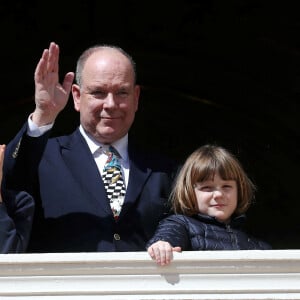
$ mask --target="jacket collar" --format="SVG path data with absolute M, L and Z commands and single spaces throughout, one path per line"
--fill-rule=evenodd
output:
M 245 224 L 246 220 L 246 215 L 244 214 L 240 215 L 236 215 L 232 217 L 230 222 L 228 223 L 227 224 L 233 227 L 241 227 Z M 200 214 L 195 215 L 195 218 L 208 223 L 213 223 L 221 226 L 225 226 L 226 224 L 217 220 L 215 217 L 212 217 L 204 214 L 198 213 Z
M 108 145 L 105 145 L 97 141 L 83 129 L 82 125 L 79 125 L 79 130 L 81 134 L 85 140 L 92 154 L 94 154 L 100 147 L 104 149 L 108 148 Z M 111 144 L 117 151 L 120 155 L 123 160 L 123 161 L 127 162 L 128 160 L 128 134 L 125 135 L 125 136 Z

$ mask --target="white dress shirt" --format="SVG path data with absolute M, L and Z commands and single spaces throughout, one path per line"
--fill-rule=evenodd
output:
M 109 145 L 102 144 L 95 140 L 89 135 L 86 132 L 80 124 L 79 129 L 89 148 L 93 156 L 101 176 L 107 159 L 107 155 L 104 152 L 108 149 Z M 122 170 L 124 181 L 125 179 L 125 186 L 128 187 L 129 173 L 129 169 L 128 146 L 128 134 L 112 144 L 112 146 L 117 150 L 121 157 L 120 162 Z M 34 137 L 38 137 L 40 136 L 52 128 L 54 124 L 51 124 L 39 127 L 31 120 L 31 116 L 29 116 L 28 121 L 28 126 L 27 135 Z

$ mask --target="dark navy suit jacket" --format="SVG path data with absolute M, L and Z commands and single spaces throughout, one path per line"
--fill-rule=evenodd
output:
M 49 132 L 38 138 L 33 138 L 26 135 L 27 125 L 24 125 L 22 129 L 7 147 L 4 168 L 6 175 L 6 185 L 10 188 L 23 189 L 27 190 L 34 196 L 36 203 L 36 210 L 28 252 L 75 252 L 118 251 L 145 251 L 146 242 L 151 238 L 154 233 L 159 221 L 169 213 L 168 200 L 175 168 L 172 162 L 150 154 L 142 154 L 129 146 L 130 173 L 127 191 L 122 210 L 118 221 L 115 221 L 107 198 L 102 180 L 93 157 L 83 137 L 78 129 L 70 135 L 53 138 L 49 138 Z

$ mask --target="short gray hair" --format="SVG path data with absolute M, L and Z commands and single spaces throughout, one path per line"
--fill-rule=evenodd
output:
M 101 44 L 103 45 L 96 45 L 91 47 L 87 49 L 82 53 L 77 61 L 76 70 L 76 82 L 80 87 L 82 83 L 82 71 L 87 60 L 92 54 L 100 50 L 107 49 L 113 49 L 124 55 L 129 61 L 131 65 L 133 70 L 134 80 L 134 85 L 136 82 L 136 76 L 137 78 L 136 71 L 136 64 L 131 56 L 125 51 L 121 48 L 117 46 L 111 45 Z

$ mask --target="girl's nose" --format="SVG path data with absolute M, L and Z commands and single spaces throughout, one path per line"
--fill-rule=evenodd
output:
M 216 188 L 213 192 L 213 196 L 216 198 L 217 197 L 221 197 L 223 195 L 221 190 L 217 189 Z

